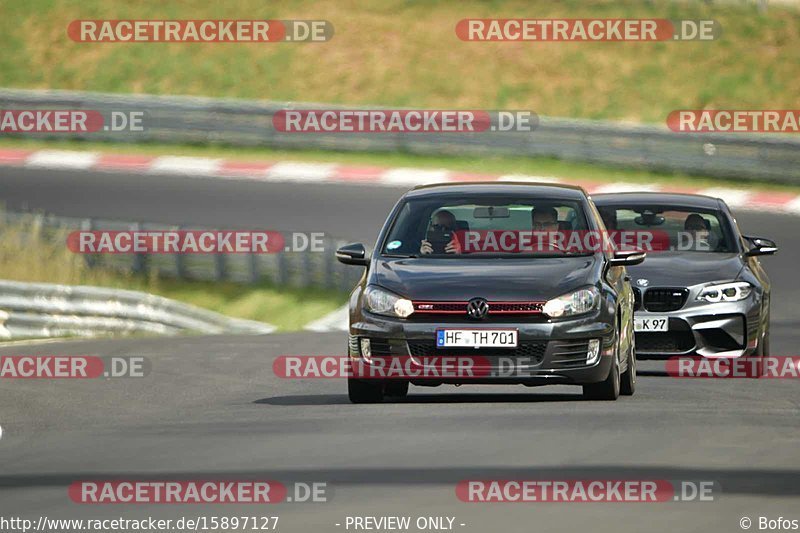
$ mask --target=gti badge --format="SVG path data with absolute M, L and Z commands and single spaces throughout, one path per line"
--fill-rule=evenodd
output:
M 489 305 L 486 299 L 480 298 L 473 298 L 468 302 L 467 307 L 467 313 L 469 317 L 477 320 L 484 319 L 488 313 L 489 309 Z
M 648 279 L 640 278 L 641 279 L 637 279 L 636 284 L 642 287 L 646 287 L 649 285 L 649 281 Z

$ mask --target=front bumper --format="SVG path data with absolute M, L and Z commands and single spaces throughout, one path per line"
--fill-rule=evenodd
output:
M 733 302 L 709 303 L 692 299 L 696 296 L 692 290 L 687 301 L 680 310 L 667 312 L 656 312 L 639 309 L 635 310 L 635 317 L 668 317 L 668 332 L 635 332 L 637 359 L 663 359 L 683 355 L 698 355 L 711 358 L 736 358 L 754 354 L 758 347 L 760 326 L 760 301 L 754 293 L 743 301 Z
M 367 366 L 383 364 L 380 358 L 405 357 L 423 364 L 426 357 L 474 358 L 478 360 L 477 372 L 467 377 L 458 376 L 410 377 L 406 379 L 415 385 L 432 386 L 443 384 L 520 384 L 531 386 L 551 384 L 588 384 L 603 381 L 608 375 L 614 351 L 615 335 L 613 320 L 605 321 L 601 320 L 601 311 L 581 318 L 552 321 L 540 317 L 527 321 L 482 322 L 441 320 L 431 317 L 423 321 L 397 319 L 364 313 L 359 321 L 351 323 L 350 332 L 349 354 L 352 362 Z M 472 329 L 511 328 L 518 330 L 518 347 L 490 349 L 436 349 L 436 330 L 443 327 Z M 591 339 L 599 339 L 601 354 L 592 361 L 586 361 Z M 370 340 L 371 357 L 364 357 L 359 343 L 364 337 Z

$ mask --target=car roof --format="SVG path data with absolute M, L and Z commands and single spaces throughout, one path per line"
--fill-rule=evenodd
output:
M 464 194 L 522 194 L 532 196 L 541 196 L 549 199 L 578 200 L 586 198 L 586 192 L 579 186 L 560 184 L 532 182 L 516 182 L 488 181 L 487 182 L 453 183 L 440 183 L 417 186 L 405 194 L 405 198 L 419 198 L 443 195 Z
M 719 209 L 725 204 L 718 198 L 697 194 L 675 193 L 647 192 L 627 192 L 625 193 L 604 193 L 591 195 L 591 198 L 597 206 L 621 205 L 645 205 L 650 204 L 654 205 L 677 206 L 696 208 Z

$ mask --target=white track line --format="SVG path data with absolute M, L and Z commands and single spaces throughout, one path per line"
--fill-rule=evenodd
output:
M 91 152 L 61 151 L 59 150 L 42 150 L 33 153 L 26 160 L 25 165 L 29 167 L 40 168 L 71 169 L 89 169 L 93 167 L 99 159 L 99 154 Z
M 283 162 L 274 164 L 267 172 L 268 181 L 280 181 L 313 182 L 326 181 L 332 178 L 337 165 L 333 164 L 307 163 Z
M 164 173 L 167 174 L 192 175 L 215 176 L 221 172 L 222 159 L 218 159 L 195 157 L 169 156 L 163 156 L 155 159 L 149 167 L 148 172 L 154 174 Z

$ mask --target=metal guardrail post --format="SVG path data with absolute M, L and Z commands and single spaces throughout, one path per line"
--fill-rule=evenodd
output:
M 96 266 L 97 262 L 97 258 L 96 254 L 90 254 L 86 253 L 88 254 L 84 254 L 84 259 L 87 267 L 91 268 Z M 92 231 L 93 227 L 93 220 L 90 218 L 82 220 L 80 229 L 87 232 Z
M 302 272 L 300 284 L 305 287 L 313 285 L 314 271 L 311 253 L 314 253 L 308 250 L 301 252 Z
M 324 249 L 325 250 L 323 258 L 324 270 L 324 276 L 323 283 L 326 288 L 333 288 L 336 286 L 335 273 L 335 268 L 337 264 L 337 261 L 335 257 L 335 251 L 333 248 L 335 244 L 332 240 L 326 237 Z
M 179 279 L 188 279 L 188 270 L 186 262 L 186 258 L 184 254 L 177 253 L 179 254 L 174 254 L 176 270 L 176 274 Z M 181 231 L 183 226 L 178 226 L 174 227 L 174 231 Z
M 133 256 L 132 266 L 131 268 L 132 272 L 138 274 L 147 272 L 147 254 L 142 252 L 139 253 L 134 253 Z M 134 231 L 141 231 L 142 224 L 138 222 L 131 223 L 129 230 Z
M 260 272 L 259 255 L 254 253 L 250 253 L 247 257 L 248 269 L 248 279 L 251 284 L 255 284 L 259 282 L 261 273 Z
M 278 252 L 276 256 L 277 265 L 277 269 L 275 275 L 275 283 L 278 285 L 283 285 L 288 284 L 289 279 L 288 272 L 288 268 L 286 254 L 285 252 Z
M 225 255 L 220 253 L 216 253 L 218 254 L 214 254 L 214 277 L 216 281 L 223 281 L 226 277 L 226 273 L 227 261 Z

